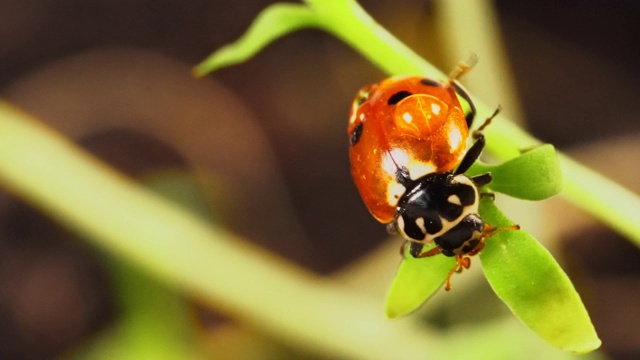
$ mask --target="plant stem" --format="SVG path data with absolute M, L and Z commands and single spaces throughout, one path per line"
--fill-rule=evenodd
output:
M 223 308 L 227 314 L 253 327 L 263 329 L 297 346 L 304 347 L 331 358 L 375 359 L 441 357 L 438 337 L 412 321 L 389 323 L 383 315 L 381 303 L 355 293 L 263 251 L 231 233 L 212 227 L 168 200 L 156 195 L 112 170 L 42 124 L 0 101 L 0 184 L 46 212 L 61 222 L 84 234 L 98 246 L 140 266 L 150 274 L 175 288 L 197 296 L 213 307 Z

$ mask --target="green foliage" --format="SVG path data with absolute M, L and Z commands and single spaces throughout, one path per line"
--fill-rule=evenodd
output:
M 247 31 L 244 36 L 234 43 L 226 46 L 218 50 L 194 69 L 195 76 L 203 76 L 208 73 L 224 67 L 233 65 L 244 61 L 252 57 L 269 44 L 280 37 L 289 33 L 305 27 L 313 26 L 317 24 L 317 18 L 307 6 L 292 4 L 274 4 L 261 12 Z
M 435 256 L 427 258 L 414 258 L 408 254 L 408 249 L 406 249 L 404 258 L 400 265 L 397 273 L 388 292 L 386 302 L 386 314 L 388 318 L 393 319 L 409 314 L 417 309 L 442 286 L 448 273 L 456 263 L 454 258 L 442 256 Z M 425 246 L 424 251 L 427 251 L 435 246 Z
M 525 231 L 505 231 L 496 234 L 487 240 L 485 248 L 479 255 L 486 278 L 495 292 L 521 321 L 551 345 L 563 349 L 582 353 L 591 351 L 599 347 L 601 343 L 580 298 L 569 279 L 549 252 L 535 239 Z M 481 213 L 486 222 L 499 227 L 508 226 L 512 224 L 496 207 L 490 199 L 483 199 Z
M 520 320 L 547 342 L 558 348 L 578 352 L 587 352 L 599 347 L 600 343 L 585 308 L 569 279 L 548 251 L 526 231 L 501 231 L 487 239 L 485 248 L 479 255 L 487 279 L 496 293 Z M 524 153 L 516 158 L 499 165 L 491 166 L 479 163 L 469 172 L 472 176 L 490 171 L 494 177 L 489 189 L 528 200 L 541 200 L 557 194 L 560 190 L 561 176 L 555 152 L 551 145 L 543 145 Z M 386 313 L 391 318 L 402 316 L 416 309 L 438 290 L 455 263 L 455 259 L 442 256 L 417 259 L 405 256 L 387 296 Z M 497 208 L 488 196 L 481 201 L 480 212 L 487 224 L 498 227 L 507 227 L 513 224 Z
M 471 176 L 489 172 L 493 175 L 493 180 L 489 185 L 490 190 L 525 200 L 543 200 L 560 193 L 562 186 L 562 175 L 554 147 L 548 143 L 529 150 L 517 157 L 499 165 L 488 165 L 477 162 L 467 174 Z

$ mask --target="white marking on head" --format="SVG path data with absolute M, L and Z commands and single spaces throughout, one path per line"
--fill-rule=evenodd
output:
M 405 235 L 404 228 L 404 221 L 402 217 L 403 216 L 398 216 L 396 220 L 396 225 L 398 230 L 399 230 L 401 234 Z
M 420 217 L 415 220 L 416 225 L 419 227 L 422 232 L 426 237 L 427 232 L 425 227 L 425 223 L 424 218 Z
M 457 195 L 453 194 L 447 198 L 447 200 L 448 202 L 455 205 L 461 206 L 462 204 L 460 199 Z
M 462 184 L 469 185 L 474 189 L 476 201 L 469 205 L 463 207 L 461 215 L 454 220 L 450 221 L 440 217 L 442 228 L 437 234 L 427 234 L 425 241 L 431 241 L 449 231 L 459 223 L 462 219 L 471 214 L 478 214 L 478 205 L 479 205 L 477 188 L 470 178 L 463 174 L 454 176 L 454 180 Z M 452 204 L 461 205 L 461 199 L 456 195 L 450 195 L 447 200 Z

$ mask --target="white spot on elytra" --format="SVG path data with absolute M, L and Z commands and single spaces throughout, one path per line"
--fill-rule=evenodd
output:
M 402 115 L 402 119 L 406 122 L 409 123 L 411 123 L 413 119 L 411 114 L 407 112 L 406 112 Z
M 423 177 L 423 176 L 436 171 L 436 168 L 434 164 L 430 162 L 411 161 L 408 167 L 410 174 L 410 178 L 414 180 Z
M 441 108 L 438 104 L 434 103 L 431 104 L 431 109 L 434 114 L 437 115 L 440 113 Z
M 408 163 L 409 158 L 406 152 L 401 149 L 396 148 L 387 152 L 384 157 L 382 166 L 385 172 L 390 175 L 395 177 L 397 170 L 401 167 L 406 167 Z
M 387 198 L 388 204 L 392 206 L 396 206 L 399 200 L 404 194 L 406 190 L 404 186 L 399 183 L 395 181 L 392 181 L 388 184 L 387 189 Z
M 456 151 L 459 147 L 462 141 L 462 135 L 460 131 L 457 127 L 452 127 L 449 132 L 448 135 L 448 140 L 450 147 L 451 151 Z

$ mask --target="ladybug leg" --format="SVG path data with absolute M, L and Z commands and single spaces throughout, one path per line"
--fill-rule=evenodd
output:
M 456 255 L 456 264 L 449 272 L 446 279 L 445 284 L 445 291 L 450 291 L 451 287 L 451 278 L 454 273 L 461 273 L 465 269 L 469 269 L 471 265 L 471 260 L 469 256 L 472 256 L 470 252 L 469 254 L 460 255 Z
M 483 234 L 481 238 L 481 243 L 472 251 L 475 255 L 476 254 L 480 251 L 481 251 L 484 246 L 484 240 L 494 235 L 499 232 L 506 230 L 519 230 L 520 226 L 515 224 L 513 225 L 497 228 L 497 227 L 485 224 L 483 230 Z M 477 250 L 475 249 L 481 249 L 479 250 L 475 251 Z
M 465 114 L 465 118 L 468 128 L 471 128 L 476 115 L 476 109 L 474 104 L 469 95 L 464 88 L 457 83 L 457 80 L 450 83 L 454 88 L 456 93 L 462 97 L 469 105 L 470 109 L 468 113 Z
M 423 247 L 423 244 L 421 243 L 405 240 L 401 246 L 400 250 L 400 254 L 403 258 L 406 251 L 406 247 L 409 246 L 409 252 L 412 257 L 416 258 L 421 257 L 420 255 L 422 251 Z
M 479 157 L 483 150 L 485 145 L 485 140 L 484 135 L 480 134 L 481 135 L 467 152 L 457 169 L 454 171 L 454 175 L 464 174 Z
M 410 241 L 404 240 L 400 248 L 399 254 L 400 254 L 403 258 L 406 250 L 406 247 L 409 242 Z
M 466 254 L 468 256 L 474 256 L 478 254 L 484 249 L 485 245 L 484 238 L 482 238 L 481 237 L 480 242 L 473 250 Z M 467 266 L 466 268 L 468 269 L 469 267 Z M 470 262 L 470 259 L 469 260 Z
M 438 254 L 441 250 L 437 247 L 423 254 L 422 255 L 422 250 L 425 244 L 413 241 L 405 240 L 401 246 L 400 251 L 400 255 L 404 257 L 405 252 L 408 245 L 409 247 L 409 252 L 411 256 L 415 258 L 419 258 L 431 256 Z
M 490 198 L 491 200 L 495 200 L 495 194 L 491 192 L 482 192 L 484 193 L 480 193 L 480 197 L 483 198 Z
M 412 257 L 419 258 L 430 257 L 441 253 L 441 251 L 439 247 L 435 247 L 424 253 L 416 252 L 418 253 L 411 253 Z M 412 242 L 412 247 L 414 243 L 415 244 L 420 246 L 420 250 L 418 251 L 422 251 L 423 244 L 422 243 L 418 243 Z
M 484 137 L 482 133 L 482 132 L 492 121 L 499 113 L 502 109 L 502 105 L 498 105 L 496 109 L 492 115 L 486 119 L 482 125 L 472 133 L 473 138 L 475 139 L 479 139 Z
M 471 178 L 471 179 L 475 185 L 479 188 L 481 188 L 487 185 L 492 181 L 492 177 L 491 173 L 486 173 L 484 174 L 478 175 Z
M 498 106 L 492 115 L 486 119 L 484 123 L 476 130 L 473 132 L 472 136 L 476 141 L 468 151 L 458 167 L 455 171 L 454 175 L 462 174 L 466 172 L 480 156 L 484 148 L 486 141 L 483 133 L 482 132 L 491 122 L 497 115 L 501 110 L 501 106 Z M 482 178 L 479 180 L 483 180 Z

